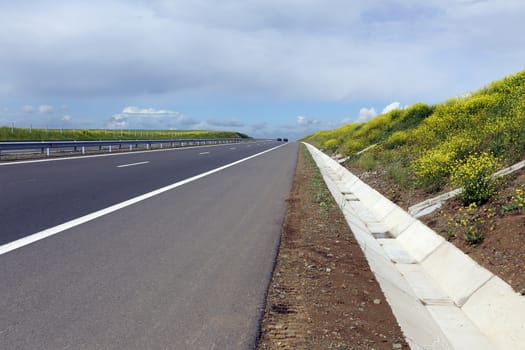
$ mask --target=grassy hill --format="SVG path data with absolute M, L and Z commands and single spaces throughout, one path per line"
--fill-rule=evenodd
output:
M 525 70 L 493 83 L 475 92 L 434 105 L 418 103 L 404 109 L 399 109 L 380 115 L 365 123 L 350 124 L 334 130 L 320 131 L 303 139 L 330 153 L 338 153 L 349 158 L 347 162 L 351 165 L 363 167 L 371 170 L 380 164 L 386 168 L 387 175 L 401 185 L 407 187 L 414 185 L 428 192 L 438 191 L 460 177 L 456 170 L 471 171 L 486 171 L 513 163 L 522 158 L 525 152 Z M 364 152 L 358 153 L 371 145 L 377 145 Z
M 248 138 L 248 136 L 243 134 L 231 131 L 182 130 L 119 130 L 107 129 L 103 130 L 99 129 L 54 129 L 20 128 L 0 127 L 0 141 L 17 141 L 40 140 L 112 140 L 119 139 L 126 140 L 130 139 L 134 140 L 155 139 L 187 139 L 220 138 L 231 138 L 235 137 Z
M 483 266 L 506 281 L 515 291 L 525 295 L 525 242 L 523 238 L 523 229 L 525 221 L 525 168 L 503 178 L 495 178 L 491 176 L 495 171 L 525 158 L 525 71 L 520 71 L 470 94 L 450 99 L 435 105 L 418 103 L 406 108 L 383 114 L 365 123 L 348 124 L 336 130 L 320 131 L 303 139 L 328 153 L 337 154 L 347 158 L 344 165 L 364 181 L 404 209 L 434 196 L 436 192 L 444 192 L 454 188 L 463 187 L 460 195 L 445 202 L 439 209 L 419 219 Z

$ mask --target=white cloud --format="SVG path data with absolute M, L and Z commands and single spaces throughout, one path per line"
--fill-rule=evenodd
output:
M 46 114 L 52 113 L 54 111 L 54 107 L 49 105 L 40 105 L 38 108 L 39 113 Z
M 162 109 L 146 108 L 141 108 L 134 106 L 128 106 L 123 109 L 122 113 L 125 114 L 138 114 L 147 115 L 154 114 L 152 115 L 159 114 L 176 114 L 179 112 L 175 112 L 167 110 Z
M 297 116 L 296 119 L 296 123 L 300 126 L 307 126 L 319 124 L 321 123 L 319 121 L 314 119 L 310 119 L 306 117 L 302 116 Z
M 307 125 L 308 123 L 308 119 L 307 121 L 306 117 L 302 116 L 297 116 L 296 120 L 298 125 Z
M 214 119 L 212 120 L 208 120 L 207 122 L 209 125 L 223 127 L 243 127 L 244 125 L 245 124 L 237 120 L 230 120 L 232 119 L 222 120 Z
M 393 110 L 400 109 L 401 109 L 400 102 L 392 102 L 392 103 L 384 107 L 383 111 L 382 109 L 382 114 L 387 113 Z
M 373 118 L 377 115 L 375 108 L 371 107 L 373 108 L 361 108 L 359 112 L 359 116 L 357 121 L 363 123 L 361 122 L 365 122 Z
M 226 4 L 208 0 L 183 1 L 179 0 L 125 1 L 121 0 L 93 1 L 90 6 L 62 1 L 44 3 L 28 1 L 33 4 L 25 9 L 15 3 L 4 6 L 0 19 L 4 30 L 0 37 L 0 45 L 10 55 L 3 55 L 0 62 L 6 72 L 5 83 L 17 91 L 43 94 L 58 93 L 68 95 L 119 95 L 176 93 L 181 91 L 214 92 L 236 95 L 300 97 L 333 100 L 364 98 L 385 98 L 428 95 L 450 96 L 456 92 L 446 89 L 458 82 L 457 91 L 466 91 L 490 80 L 486 76 L 496 77 L 521 67 L 525 49 L 524 40 L 520 34 L 525 30 L 525 3 L 515 0 L 467 4 L 452 0 L 419 2 L 414 0 L 401 0 L 394 5 L 377 0 L 362 2 L 335 0 L 328 5 L 320 0 L 299 1 L 295 0 L 244 1 L 232 0 Z M 489 69 L 481 76 L 472 74 L 480 71 L 481 64 Z M 492 64 L 498 57 L 504 60 L 500 66 Z M 477 81 L 465 80 L 464 75 L 476 77 Z M 475 64 L 468 65 L 473 56 L 478 58 Z M 54 54 L 57 50 L 63 53 L 59 58 Z M 487 55 L 477 56 L 477 51 L 483 51 Z
M 4 1 L 0 13 L 0 39 L 1 55 L 0 100 L 5 101 L 47 101 L 54 104 L 57 117 L 71 112 L 59 109 L 60 103 L 69 103 L 76 122 L 82 115 L 76 101 L 90 101 L 91 107 L 84 115 L 112 115 L 115 111 L 114 102 L 131 101 L 142 106 L 168 106 L 175 103 L 202 104 L 204 118 L 209 118 L 209 111 L 229 98 L 230 107 L 244 103 L 247 117 L 258 114 L 249 104 L 254 100 L 278 104 L 283 101 L 298 105 L 303 101 L 326 103 L 352 102 L 357 106 L 379 105 L 377 101 L 437 102 L 465 91 L 471 91 L 522 68 L 525 55 L 525 2 L 521 0 L 490 1 L 436 0 L 361 1 L 281 0 L 254 1 L 236 0 L 221 2 L 210 0 L 153 0 L 147 1 L 93 0 L 88 3 L 60 0 L 46 1 L 27 0 L 21 1 Z M 132 107 L 126 113 L 126 122 L 155 124 L 152 115 L 174 116 L 168 110 Z M 102 124 L 105 120 L 89 117 L 90 122 Z M 308 125 L 306 118 L 293 125 Z M 255 121 L 238 119 L 247 126 Z M 269 119 L 274 126 L 280 121 Z
M 64 115 L 62 119 L 64 121 L 70 121 L 72 120 L 72 116 L 70 115 Z
M 142 108 L 135 106 L 129 106 L 124 108 L 122 112 L 112 115 L 110 122 L 107 125 L 108 128 L 145 128 L 168 129 L 177 129 L 183 126 L 190 127 L 190 128 L 198 124 L 198 121 L 179 112 L 164 109 L 146 108 Z
M 35 109 L 32 105 L 25 105 L 22 107 L 22 111 L 25 113 L 32 113 L 36 110 Z

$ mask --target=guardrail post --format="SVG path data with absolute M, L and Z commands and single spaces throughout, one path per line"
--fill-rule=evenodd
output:
M 112 145 L 109 145 L 109 153 L 113 152 L 112 151 Z
M 46 148 L 46 154 L 48 158 L 50 155 L 50 148 L 48 148 L 50 147 Z
M 85 146 L 82 146 L 82 155 L 85 155 Z
M 146 145 L 146 149 L 149 150 L 150 148 L 150 143 L 147 143 Z
M 129 151 L 132 151 L 132 144 L 130 144 L 129 147 Z

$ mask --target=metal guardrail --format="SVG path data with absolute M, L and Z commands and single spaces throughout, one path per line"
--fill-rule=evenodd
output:
M 220 138 L 218 139 L 173 139 L 151 140 L 112 140 L 90 141 L 41 141 L 19 142 L 0 142 L 0 156 L 7 151 L 40 150 L 41 153 L 50 156 L 51 150 L 58 149 L 71 149 L 75 152 L 80 152 L 84 154 L 88 148 L 92 149 L 98 147 L 99 152 L 106 149 L 111 153 L 116 148 L 120 150 L 126 146 L 130 151 L 141 146 L 147 149 L 153 148 L 157 144 L 159 148 L 168 147 L 178 147 L 202 145 L 209 145 L 241 142 L 241 138 Z

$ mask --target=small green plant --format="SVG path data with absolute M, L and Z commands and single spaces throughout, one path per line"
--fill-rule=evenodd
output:
M 404 188 L 410 187 L 411 180 L 409 170 L 408 168 L 403 166 L 398 162 L 388 164 L 386 169 L 386 173 L 387 177 L 393 180 L 398 184 Z
M 377 161 L 372 153 L 366 153 L 361 156 L 361 157 L 357 163 L 360 167 L 368 171 L 371 170 L 375 169 L 377 165 Z
M 464 205 L 469 205 L 473 203 L 478 205 L 486 202 L 495 194 L 496 188 L 496 180 L 492 177 L 493 172 L 498 168 L 498 159 L 488 152 L 470 154 L 463 163 L 459 162 L 455 162 L 451 178 L 452 183 L 462 187 L 462 191 L 459 196 Z
M 495 209 L 488 207 L 478 207 L 475 203 L 471 203 L 467 208 L 459 208 L 456 214 L 448 218 L 448 224 L 446 229 L 447 239 L 451 240 L 457 237 L 458 233 L 461 233 L 466 242 L 473 245 L 481 243 L 484 238 L 484 233 L 487 231 L 493 231 L 495 228 Z
M 472 245 L 480 243 L 483 239 L 483 235 L 481 231 L 480 231 L 476 228 L 472 226 L 469 226 L 465 228 L 464 238 L 468 243 Z
M 303 145 L 303 154 L 308 164 L 312 169 L 314 173 L 311 180 L 314 197 L 314 202 L 318 204 L 320 208 L 320 214 L 326 217 L 331 206 L 332 202 L 331 194 L 327 189 L 325 185 L 320 171 L 308 150 Z
M 515 190 L 515 194 L 511 197 L 511 201 L 508 203 L 502 206 L 502 213 L 505 214 L 510 212 L 517 211 L 524 212 L 525 210 L 525 203 L 524 186 L 520 187 L 522 188 L 516 188 Z
M 455 230 L 449 228 L 449 230 L 448 228 L 446 232 L 447 234 L 447 240 L 450 241 L 456 238 L 457 238 L 457 236 Z

